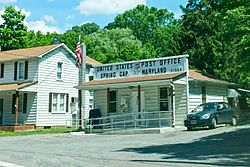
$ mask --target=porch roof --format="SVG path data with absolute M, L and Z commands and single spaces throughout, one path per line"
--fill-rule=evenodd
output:
M 105 87 L 120 86 L 120 87 L 127 86 L 134 86 L 137 84 L 149 84 L 147 83 L 153 84 L 157 81 L 158 84 L 161 81 L 165 81 L 163 82 L 169 81 L 172 79 L 176 78 L 176 77 L 184 75 L 186 73 L 173 73 L 171 74 L 164 74 L 145 76 L 134 77 L 120 78 L 113 79 L 97 80 L 93 80 L 89 82 L 85 82 L 80 85 L 76 86 L 77 87 L 75 88 L 88 90 L 88 89 L 92 90 Z
M 23 83 L 18 83 L 4 84 L 0 84 L 0 92 L 7 91 L 14 91 L 27 87 L 36 83 L 37 82 L 27 82 Z
M 232 84 L 234 83 L 230 83 L 226 81 L 222 80 L 217 77 L 207 74 L 201 72 L 197 70 L 189 70 L 189 81 L 196 81 L 205 82 L 203 81 L 210 82 L 214 82 L 222 84 Z

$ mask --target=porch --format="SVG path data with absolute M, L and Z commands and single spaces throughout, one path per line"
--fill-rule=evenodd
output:
M 31 88 L 34 83 L 30 82 L 27 83 L 11 84 L 1 84 L 0 87 L 0 130 L 7 131 L 29 130 L 35 128 L 36 115 L 36 111 L 37 93 L 33 91 L 27 89 Z
M 171 128 L 177 126 L 183 126 L 183 121 L 187 111 L 186 102 L 187 96 L 186 92 L 187 88 L 185 80 L 186 73 L 176 73 L 172 74 L 164 74 L 149 76 L 134 77 L 102 80 L 95 80 L 81 84 L 78 88 L 86 90 L 90 90 L 94 92 L 94 108 L 100 110 L 100 116 L 96 117 L 91 117 L 85 120 L 85 129 L 90 133 L 101 132 L 99 133 L 134 129 L 136 130 L 140 129 Z

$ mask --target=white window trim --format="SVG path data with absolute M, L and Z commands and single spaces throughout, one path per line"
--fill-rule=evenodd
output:
M 63 81 L 63 63 L 64 62 L 57 62 L 56 71 L 56 80 L 59 81 Z M 61 65 L 61 70 L 62 71 L 58 71 L 58 64 L 60 63 L 62 66 Z M 58 78 L 58 73 L 60 72 L 61 74 L 61 78 Z
M 52 113 L 56 114 L 59 113 L 66 113 L 66 93 L 52 93 L 52 101 L 51 106 L 52 104 L 51 109 Z M 60 111 L 60 98 L 62 94 L 64 97 L 64 102 L 63 100 L 64 104 L 64 110 L 62 111 Z M 57 101 L 56 102 L 57 110 L 54 110 L 53 106 L 54 102 L 53 104 L 54 101 L 53 101 L 55 94 L 57 97 L 56 96 Z
M 17 79 L 20 80 L 24 80 L 25 76 L 25 62 L 24 61 L 20 61 L 19 63 L 18 61 L 17 72 Z M 20 64 L 23 64 L 23 78 L 20 78 L 19 70 Z

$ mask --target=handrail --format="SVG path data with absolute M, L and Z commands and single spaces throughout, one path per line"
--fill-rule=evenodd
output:
M 90 133 L 91 132 L 95 129 L 102 129 L 104 133 L 104 131 L 109 131 L 107 130 L 113 131 L 116 129 L 126 129 L 133 128 L 137 129 L 141 128 L 170 127 L 173 125 L 172 118 L 172 112 L 174 111 L 147 111 L 143 112 L 133 112 L 114 115 L 104 116 L 105 117 L 87 119 L 83 122 L 85 122 L 85 129 L 89 129 Z

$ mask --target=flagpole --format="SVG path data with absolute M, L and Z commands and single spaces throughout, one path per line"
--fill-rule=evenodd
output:
M 80 65 L 79 63 L 79 85 L 83 83 L 84 81 L 85 83 L 85 79 L 86 63 L 86 47 L 84 43 L 82 43 L 80 49 L 82 57 L 82 61 Z M 83 91 L 79 89 L 78 93 L 79 99 L 79 112 L 80 122 L 79 122 L 82 129 L 83 129 L 84 123 L 85 107 L 85 91 Z

